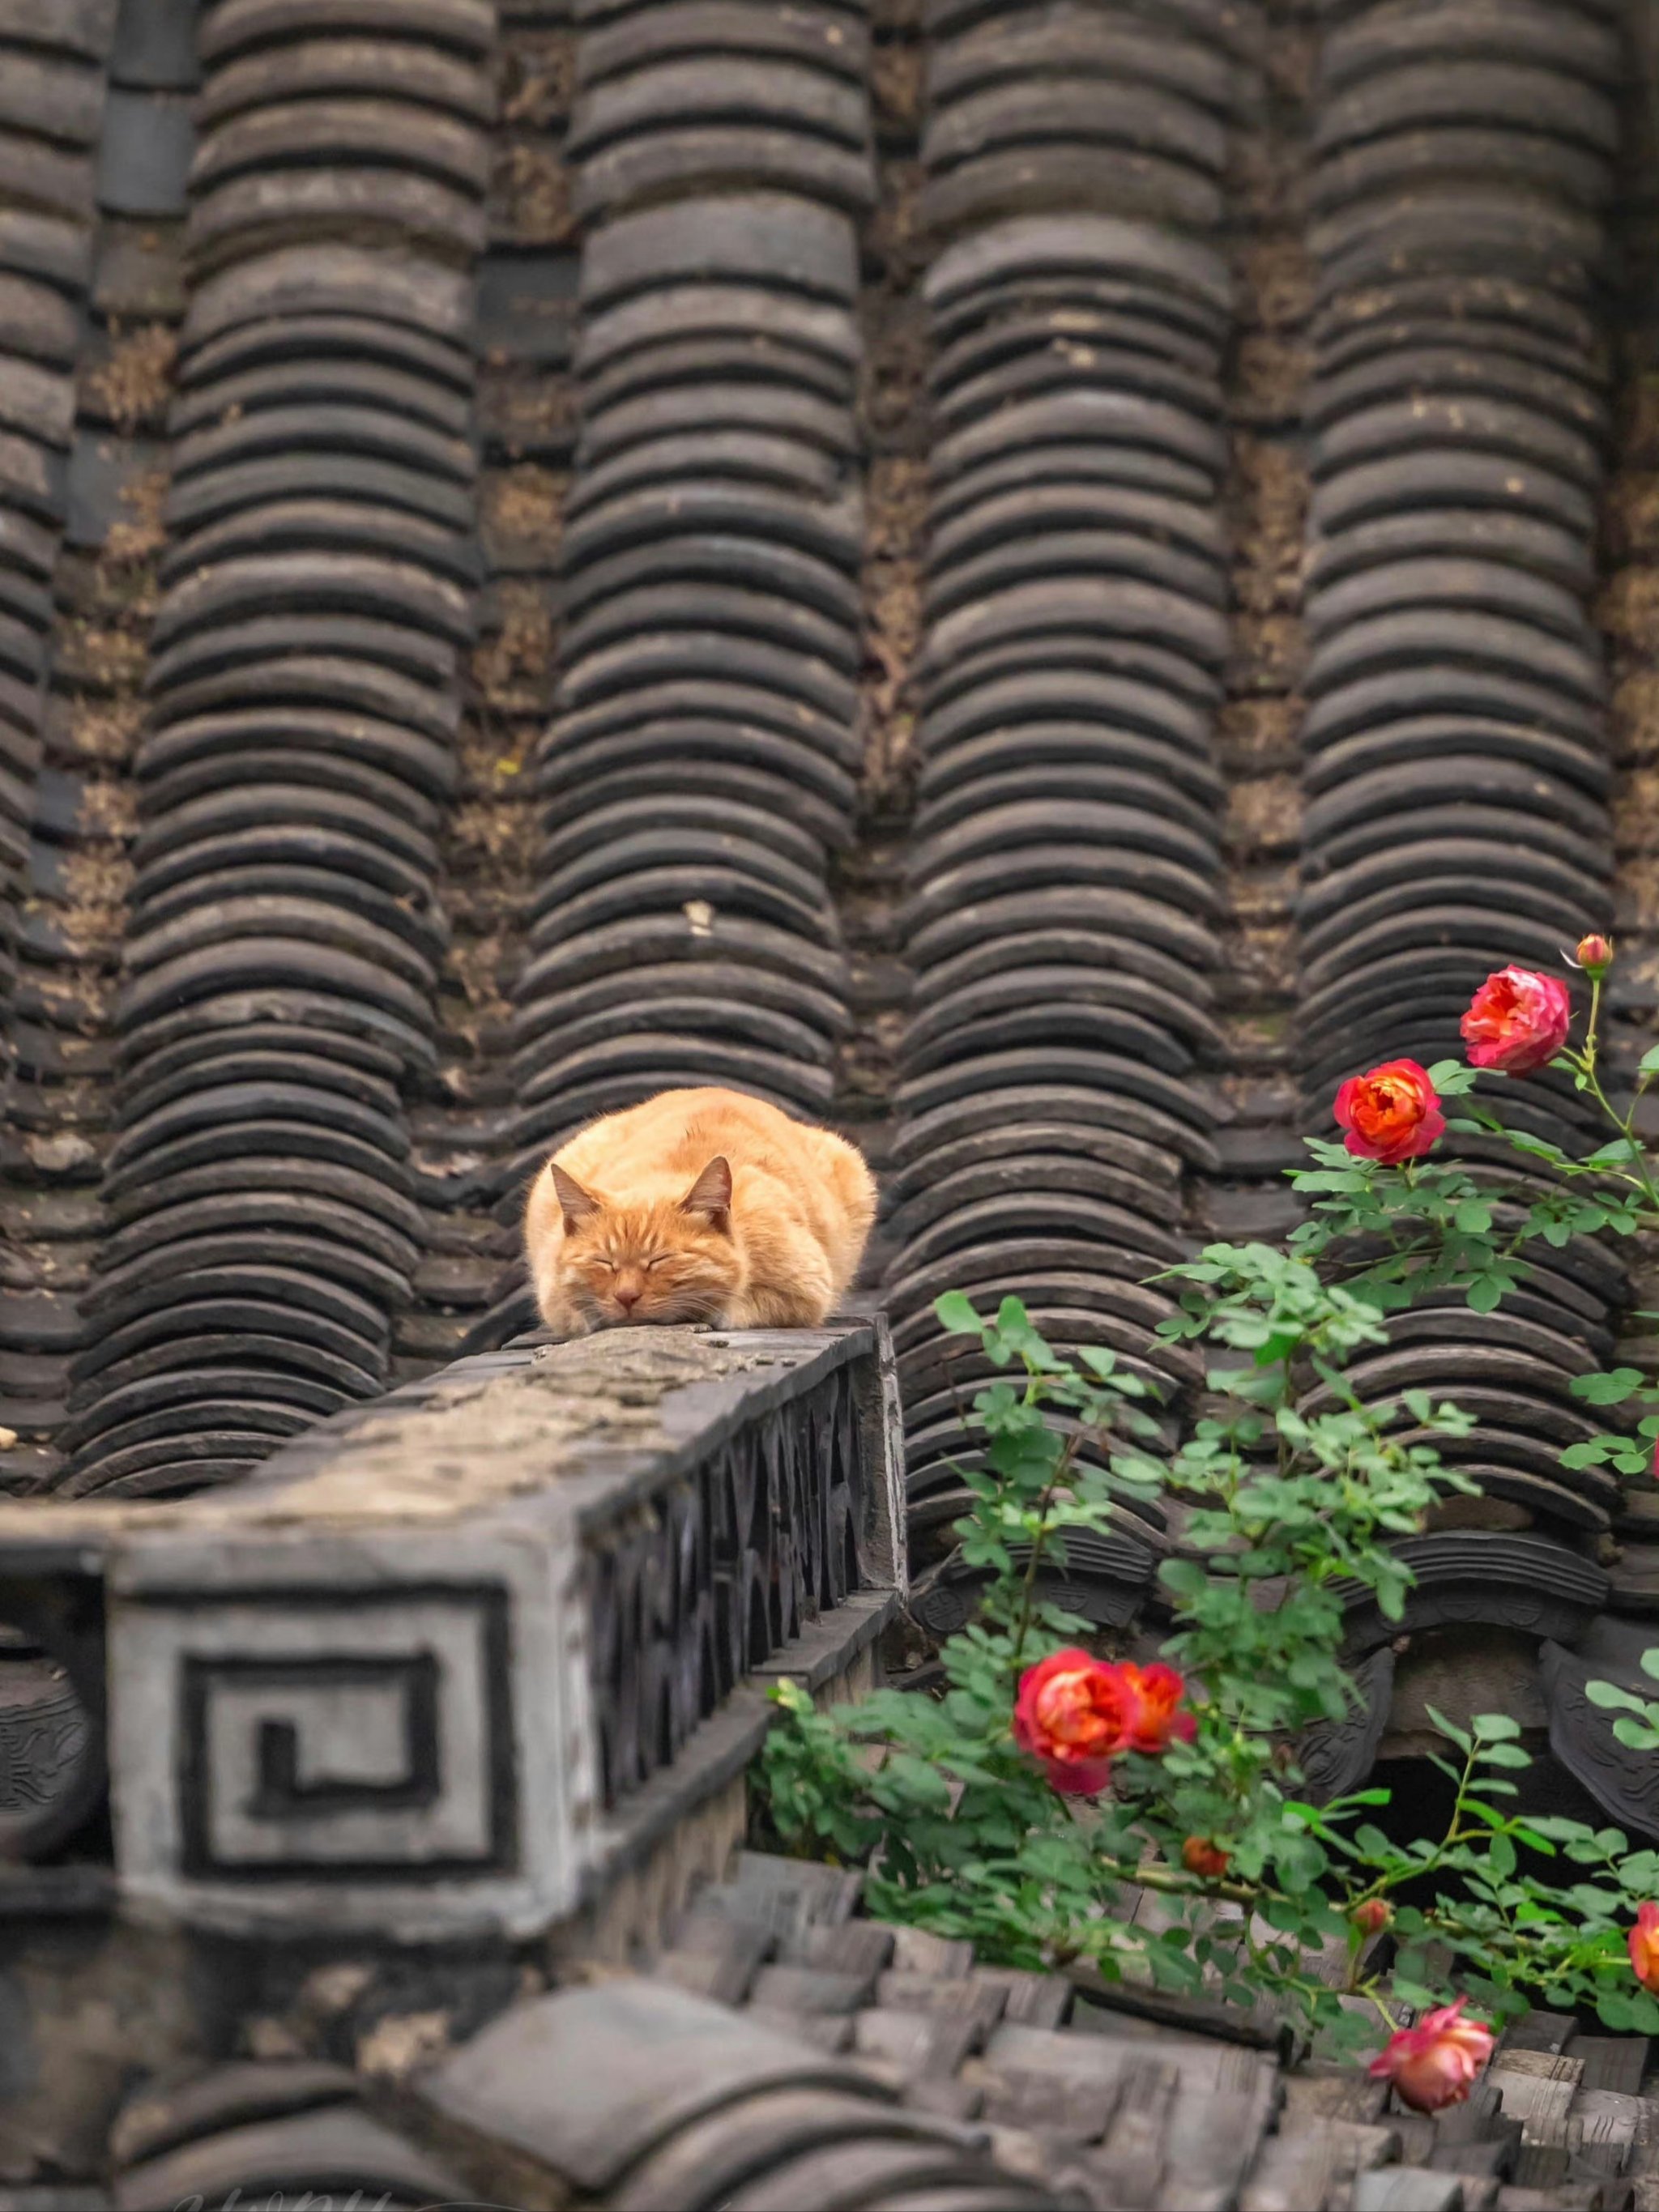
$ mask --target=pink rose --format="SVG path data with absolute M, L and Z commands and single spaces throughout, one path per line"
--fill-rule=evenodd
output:
M 1429 2113 L 1466 2100 L 1474 2084 L 1492 2056 L 1495 2038 L 1486 2024 L 1461 2018 L 1467 1999 L 1460 1997 L 1452 2005 L 1428 2013 L 1416 2027 L 1393 2033 L 1383 2051 L 1369 2064 L 1370 2076 L 1389 2081 L 1405 2105 Z
M 1488 977 L 1477 991 L 1460 1023 L 1471 1065 L 1513 1075 L 1525 1074 L 1547 1064 L 1565 1045 L 1571 1024 L 1571 1007 L 1567 987 L 1559 979 L 1512 966 Z
M 1597 933 L 1582 938 L 1577 947 L 1572 963 L 1595 980 L 1604 974 L 1613 960 L 1613 948 L 1610 940 Z

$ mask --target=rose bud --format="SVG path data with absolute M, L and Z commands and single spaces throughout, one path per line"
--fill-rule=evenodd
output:
M 1646 1902 L 1638 1910 L 1636 1923 L 1628 1934 L 1627 1945 L 1633 1974 L 1643 1987 L 1651 1993 L 1659 1993 L 1659 1904 Z
M 1566 987 L 1559 978 L 1512 967 L 1489 976 L 1476 992 L 1460 1024 L 1471 1065 L 1510 1075 L 1524 1074 L 1547 1065 L 1565 1045 L 1571 1024 L 1571 1006 Z
M 1209 1879 L 1218 1879 L 1224 1875 L 1231 1863 L 1230 1855 L 1210 1841 L 1194 1835 L 1187 1837 L 1182 1845 L 1182 1858 L 1184 1868 L 1194 1875 Z
M 1577 946 L 1572 963 L 1594 980 L 1599 980 L 1613 963 L 1614 950 L 1610 940 L 1602 935 L 1592 933 L 1583 938 Z
M 1138 1717 L 1127 1747 L 1153 1756 L 1165 1749 L 1171 1740 L 1191 1741 L 1197 1724 L 1192 1712 L 1177 1710 L 1185 1693 L 1185 1680 L 1176 1670 L 1160 1662 L 1144 1668 L 1126 1662 L 1122 1671 L 1137 1700 Z
M 1012 1728 L 1017 1743 L 1042 1763 L 1053 1787 L 1065 1794 L 1096 1796 L 1108 1785 L 1112 1757 L 1127 1747 L 1139 1722 L 1138 1693 L 1125 1668 L 1100 1661 L 1081 1649 L 1069 1648 L 1054 1653 L 1024 1672 L 1020 1681 Z
M 1352 1925 L 1365 1938 L 1373 1938 L 1383 1933 L 1393 1923 L 1394 1909 L 1385 1899 L 1373 1898 L 1363 1901 L 1355 1907 L 1351 1916 Z
M 1494 2035 L 1486 2024 L 1461 2018 L 1467 1999 L 1459 1997 L 1452 2005 L 1431 2012 L 1414 2027 L 1396 2032 L 1367 2069 L 1372 2077 L 1389 2081 L 1405 2105 L 1428 2113 L 1465 2101 L 1494 2048 Z
M 1390 1166 L 1426 1153 L 1445 1130 L 1438 1097 L 1424 1067 L 1409 1059 L 1384 1063 L 1342 1084 L 1334 1103 L 1334 1119 L 1346 1132 L 1345 1145 L 1350 1153 Z

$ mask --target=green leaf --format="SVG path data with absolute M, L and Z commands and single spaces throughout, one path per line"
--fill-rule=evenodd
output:
M 1560 1455 L 1563 1467 L 1574 1470 L 1602 1463 L 1607 1455 L 1607 1447 L 1599 1441 L 1583 1441 L 1567 1447 Z
M 1516 1745 L 1499 1742 L 1485 1747 L 1480 1753 L 1482 1763 L 1516 1770 L 1529 1768 L 1533 1762 L 1530 1754 Z
M 1528 1816 L 1530 1823 L 1536 1830 L 1553 1841 L 1565 1844 L 1594 1840 L 1594 1832 L 1585 1824 L 1565 1816 L 1534 1814 Z
M 1640 1714 L 1645 1711 L 1644 1701 L 1620 1686 L 1602 1680 L 1592 1680 L 1586 1684 L 1585 1694 L 1590 1703 L 1602 1709 L 1620 1711 Z
M 1425 1706 L 1426 1713 L 1437 1730 L 1467 1754 L 1472 1748 L 1473 1739 L 1469 1734 L 1450 1721 L 1433 1706 Z
M 1611 1405 L 1623 1402 L 1642 1386 L 1644 1378 L 1638 1370 L 1621 1366 L 1607 1373 L 1580 1376 L 1572 1378 L 1569 1388 L 1573 1395 L 1597 1405 Z
M 1170 1559 L 1163 1563 L 1159 1571 L 1159 1579 L 1165 1587 L 1178 1596 L 1189 1600 L 1196 1599 L 1205 1594 L 1210 1587 L 1208 1579 L 1200 1567 L 1191 1559 Z
M 1462 1060 L 1447 1059 L 1434 1063 L 1427 1072 L 1431 1084 L 1441 1097 L 1457 1097 L 1471 1091 L 1478 1082 L 1480 1072 Z
M 1613 1139 L 1586 1156 L 1581 1164 L 1585 1167 L 1596 1170 L 1614 1168 L 1627 1164 L 1639 1157 L 1639 1148 L 1627 1138 L 1621 1136 Z
M 939 1297 L 934 1303 L 934 1314 L 942 1327 L 951 1334 L 980 1334 L 984 1325 L 971 1302 L 964 1294 L 958 1291 L 950 1291 Z

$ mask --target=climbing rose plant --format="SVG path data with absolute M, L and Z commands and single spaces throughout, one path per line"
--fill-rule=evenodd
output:
M 1358 1696 L 1342 1661 L 1346 1617 L 1358 1601 L 1398 1621 L 1413 1578 L 1393 1546 L 1446 1497 L 1478 1489 L 1439 1454 L 1473 1419 L 1420 1391 L 1365 1403 L 1346 1376 L 1352 1358 L 1386 1346 L 1388 1315 L 1452 1288 L 1485 1313 L 1528 1274 L 1527 1247 L 1659 1225 L 1659 1191 L 1633 1129 L 1636 1102 L 1615 1108 L 1599 1073 L 1601 994 L 1613 948 L 1592 937 L 1577 952 L 1592 993 L 1584 1039 L 1574 1046 L 1565 983 L 1514 967 L 1486 980 L 1462 1019 L 1469 1063 L 1391 1061 L 1344 1082 L 1333 1104 L 1340 1141 L 1310 1140 L 1315 1164 L 1293 1176 L 1311 1209 L 1286 1246 L 1214 1244 L 1158 1279 L 1178 1306 L 1159 1334 L 1207 1357 L 1202 1413 L 1177 1434 L 1149 1370 L 1096 1346 L 1062 1355 L 1012 1297 L 989 1318 L 954 1293 L 936 1311 L 993 1371 L 968 1415 L 983 1450 L 959 1470 L 973 1504 L 957 1527 L 962 1563 L 982 1578 L 974 1617 L 944 1643 L 927 1691 L 887 1691 L 825 1713 L 788 1684 L 762 1764 L 766 1816 L 787 1848 L 864 1867 L 873 1911 L 974 1944 L 986 1960 L 1289 2011 L 1322 2050 L 1361 2053 L 1407 2104 L 1429 2112 L 1466 2098 L 1504 2021 L 1532 2005 L 1593 2014 L 1614 2032 L 1659 2033 L 1659 1851 L 1634 1848 L 1619 1829 L 1520 1811 L 1516 1776 L 1532 1763 L 1510 1716 L 1434 1717 L 1454 1796 L 1442 1832 L 1401 1841 L 1376 1823 L 1389 1792 L 1374 1787 L 1317 1803 L 1299 1765 L 1309 1730 L 1349 1717 Z M 1171 1629 L 1152 1663 L 1101 1653 L 1109 1637 L 1060 1604 L 1068 1540 L 1162 1498 L 1178 1507 L 1179 1542 L 1158 1571 Z M 1516 1082 L 1547 1066 L 1565 1073 L 1606 1112 L 1614 1135 L 1582 1160 L 1503 1121 L 1474 1087 Z M 1653 1407 L 1635 1425 L 1571 1448 L 1564 1462 L 1646 1473 L 1659 1431 L 1659 1390 L 1624 1368 L 1573 1385 L 1589 1402 Z M 1432 1156 L 1446 1133 L 1502 1139 L 1524 1170 L 1509 1184 Z M 1632 1749 L 1659 1749 L 1659 1705 L 1610 1685 L 1590 1686 Z M 1641 1062 L 1638 1097 L 1659 1073 L 1659 1047 Z

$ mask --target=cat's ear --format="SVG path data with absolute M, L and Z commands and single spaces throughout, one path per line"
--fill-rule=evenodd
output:
M 550 1163 L 550 1176 L 562 1212 L 565 1232 L 568 1234 L 601 1211 L 599 1202 L 556 1163 Z
M 728 1213 L 732 1198 L 732 1176 L 728 1161 L 722 1156 L 716 1156 L 706 1164 L 681 1204 L 681 1211 L 705 1218 L 712 1226 L 723 1231 L 729 1227 Z

